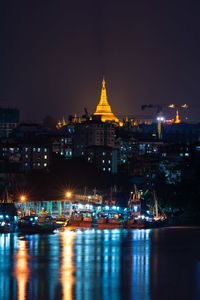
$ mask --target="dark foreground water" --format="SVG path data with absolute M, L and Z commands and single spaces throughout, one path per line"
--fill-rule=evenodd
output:
M 0 234 L 0 300 L 17 299 L 23 300 L 27 299 L 52 300 L 63 299 L 67 300 L 76 299 L 96 300 L 101 299 L 117 300 L 122 299 L 147 300 L 156 299 L 200 299 L 200 228 L 162 228 L 164 229 L 144 230 L 95 230 L 91 229 L 72 231 L 68 229 L 62 232 L 51 235 L 31 235 L 21 236 L 17 234 Z

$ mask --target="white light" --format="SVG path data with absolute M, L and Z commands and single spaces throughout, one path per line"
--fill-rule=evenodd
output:
M 82 204 L 78 204 L 78 208 L 81 209 L 83 208 L 83 205 Z
M 116 206 L 113 206 L 112 209 L 115 210 L 116 210 Z
M 136 212 L 138 207 L 135 205 L 134 206 L 134 211 Z
M 109 210 L 109 206 L 105 206 L 105 209 L 108 210 Z
M 117 210 L 119 210 L 119 207 L 117 207 Z

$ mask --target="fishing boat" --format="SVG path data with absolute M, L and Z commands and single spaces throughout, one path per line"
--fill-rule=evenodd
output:
M 0 223 L 0 233 L 10 233 L 10 223 L 6 222 L 3 220 L 1 220 Z
M 57 216 L 55 219 L 55 224 L 56 224 L 58 228 L 63 227 L 65 227 L 69 225 L 69 218 L 65 216 Z
M 142 201 L 144 201 L 141 197 L 140 193 L 137 189 L 136 184 L 134 187 L 134 192 L 131 193 L 131 196 L 129 200 L 128 207 L 129 213 L 127 217 L 127 219 L 125 223 L 125 227 L 129 229 L 134 228 L 155 228 L 165 226 L 167 222 L 167 218 L 166 216 L 159 205 L 158 206 L 158 201 L 155 193 L 155 189 L 153 192 L 153 197 L 154 205 L 152 209 L 152 213 L 151 213 L 143 208 L 142 207 Z
M 98 229 L 106 229 L 123 228 L 124 226 L 124 220 L 122 218 L 121 214 L 117 213 L 118 212 L 114 212 L 106 215 L 104 214 L 100 214 L 98 215 L 97 224 Z
M 56 228 L 56 227 L 51 217 L 47 216 L 48 217 L 43 218 L 43 221 L 39 220 L 39 217 L 35 216 L 25 216 L 18 220 L 18 229 L 20 232 L 27 233 L 52 233 Z
M 78 227 L 93 227 L 93 222 L 92 213 L 87 211 L 83 211 L 79 213 L 78 212 L 74 212 L 70 218 L 69 221 L 69 226 Z

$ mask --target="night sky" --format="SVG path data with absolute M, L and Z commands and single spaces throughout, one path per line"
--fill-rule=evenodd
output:
M 200 1 L 153 1 L 148 0 L 112 1 L 81 0 L 71 1 L 18 1 L 0 1 L 0 97 L 2 106 L 14 106 L 19 108 L 21 112 L 21 120 L 39 120 L 49 114 L 59 118 L 75 113 L 82 114 L 83 108 L 87 106 L 89 113 L 93 113 L 99 101 L 102 77 L 104 73 L 107 84 L 108 99 L 114 113 L 133 114 L 137 115 L 142 113 L 140 109 L 141 104 L 158 103 L 186 103 L 194 105 L 187 113 L 193 118 L 199 118 L 200 80 L 199 76 L 200 64 Z M 151 113 L 147 110 L 145 114 Z

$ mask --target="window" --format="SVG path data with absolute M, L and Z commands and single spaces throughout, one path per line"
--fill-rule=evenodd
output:
M 111 170 L 111 168 L 108 168 L 109 173 Z
M 40 163 L 37 163 L 38 166 L 40 166 Z
M 44 155 L 44 159 L 47 159 L 47 155 Z
M 112 163 L 110 162 L 112 161 L 108 160 L 108 164 Z
M 44 167 L 48 166 L 47 165 L 47 163 L 44 163 Z
M 37 149 L 33 148 L 33 152 L 35 152 L 35 150 Z
M 90 157 L 88 157 L 88 161 L 90 161 Z
M 105 160 L 102 160 L 102 163 L 105 163 Z
M 26 153 L 25 158 L 28 159 L 28 155 Z
M 39 148 L 37 150 L 39 153 L 41 149 Z
M 47 148 L 44 148 L 44 152 L 47 152 Z
M 106 152 L 103 152 L 102 155 L 105 156 L 106 154 Z
M 103 171 L 105 171 L 105 168 L 103 168 Z
M 25 148 L 25 152 L 28 152 L 28 148 Z

